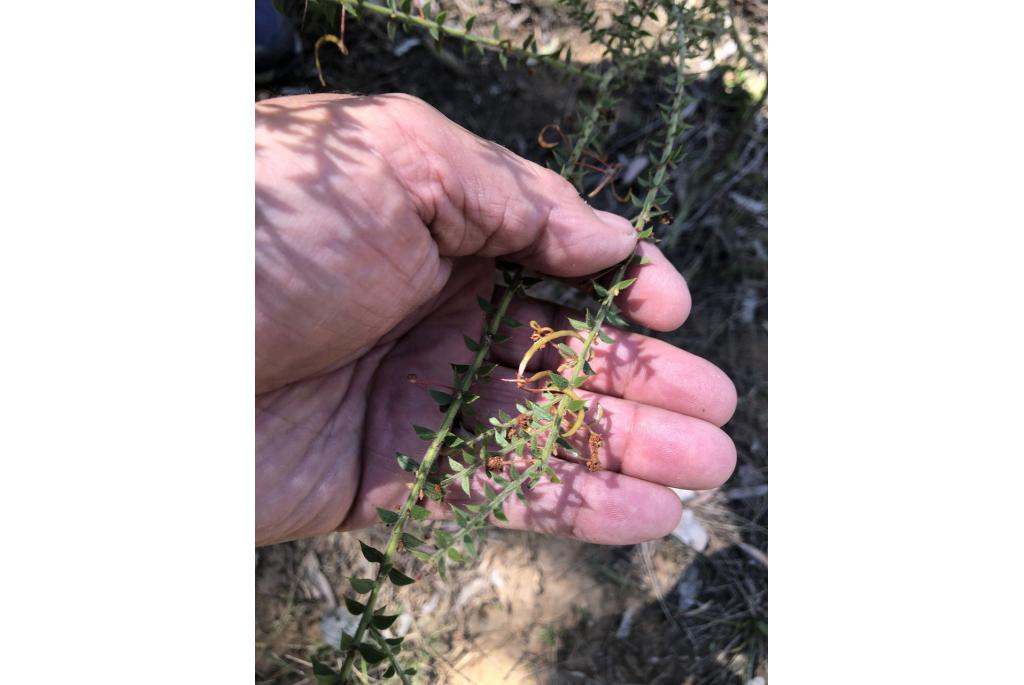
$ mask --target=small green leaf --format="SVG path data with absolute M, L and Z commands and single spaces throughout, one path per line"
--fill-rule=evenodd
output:
M 448 393 L 432 389 L 431 388 L 430 393 L 431 398 L 437 403 L 442 406 L 447 406 L 451 404 L 453 397 Z
M 384 559 L 383 553 L 373 547 L 368 545 L 361 541 L 360 542 L 361 550 L 364 558 L 371 563 L 381 563 Z
M 394 22 L 388 21 L 386 27 L 386 29 L 389 40 L 394 41 L 396 36 L 396 26 Z
M 627 323 L 617 312 L 613 310 L 609 310 L 607 313 L 606 318 L 608 322 L 615 326 L 622 328 L 628 327 Z
M 413 557 L 419 560 L 424 562 L 428 562 L 432 561 L 431 553 L 421 550 L 417 550 L 411 549 L 408 550 Z
M 378 629 L 386 629 L 398 618 L 399 614 L 389 615 L 378 614 L 373 616 L 371 622 L 374 627 Z
M 411 584 L 416 581 L 395 568 L 393 568 L 388 572 L 388 577 L 391 582 L 397 586 L 402 586 Z
M 498 58 L 501 65 L 503 69 L 507 70 L 507 65 L 508 59 L 504 51 L 498 52 Z
M 396 452 L 396 458 L 401 469 L 408 472 L 415 472 L 418 468 L 419 464 L 411 458 L 399 452 Z
M 495 519 L 504 523 L 508 523 L 508 519 L 504 513 L 502 507 L 497 507 L 493 512 Z
M 481 348 L 479 342 L 473 339 L 468 336 L 464 335 L 464 342 L 466 346 L 470 351 L 474 352 L 478 352 Z
M 370 592 L 374 583 L 371 579 L 359 578 L 350 578 L 350 583 L 355 591 L 358 593 L 364 594 Z
M 406 532 L 402 532 L 401 539 L 406 548 L 411 550 L 420 546 L 423 544 L 423 541 L 411 534 Z
M 464 473 L 460 480 L 460 487 L 468 497 L 470 494 L 470 479 L 468 473 Z
M 341 0 L 342 4 L 353 17 L 358 19 L 359 15 L 358 8 L 355 0 Z
M 358 646 L 359 652 L 366 661 L 371 664 L 376 664 L 382 661 L 387 657 L 386 653 L 373 646 L 368 643 L 363 643 Z
M 340 685 L 341 681 L 340 674 L 327 665 L 319 661 L 315 657 L 311 659 L 313 667 L 313 672 L 318 685 Z
M 456 506 L 452 505 L 451 508 L 453 515 L 459 527 L 464 528 L 468 527 L 469 523 L 469 519 L 468 514 Z
M 586 408 L 586 401 L 582 399 L 570 399 L 567 403 L 567 410 L 576 413 Z
M 579 330 L 588 330 L 589 328 L 586 323 L 572 318 L 567 318 L 571 326 Z
M 428 441 L 433 441 L 436 436 L 435 432 L 427 428 L 418 425 L 414 425 L 413 427 L 418 437 L 423 440 Z
M 614 344 L 614 340 L 606 333 L 602 330 L 598 330 L 598 338 L 603 342 L 607 344 Z
M 436 15 L 435 21 L 439 26 L 443 26 L 446 18 L 447 18 L 447 11 L 441 11 Z
M 553 374 L 550 378 L 551 382 L 554 386 L 560 390 L 566 390 L 569 386 L 569 381 L 563 377 L 557 374 Z
M 399 519 L 399 513 L 397 512 L 379 507 L 376 507 L 377 514 L 384 523 L 390 525 L 396 523 Z
M 470 32 L 474 24 L 476 19 L 476 15 L 472 15 L 466 19 L 465 26 L 465 30 L 468 34 Z
M 350 613 L 354 615 L 358 615 L 362 614 L 365 609 L 365 605 L 353 599 L 346 596 L 344 599 L 347 608 Z
M 627 289 L 630 286 L 638 279 L 634 278 L 630 278 L 619 282 L 612 286 L 611 291 L 617 295 L 623 290 Z
M 396 674 L 396 670 L 393 664 L 383 673 L 383 678 L 388 678 L 392 677 Z
M 600 298 L 605 298 L 609 295 L 609 291 L 600 284 L 595 281 L 593 284 L 595 291 Z
M 507 316 L 502 319 L 502 324 L 509 328 L 514 328 L 521 327 L 522 323 L 515 319 Z
M 401 12 L 405 14 L 409 14 L 411 8 L 411 4 L 412 0 L 402 0 L 399 7 Z
M 453 561 L 458 562 L 462 561 L 462 556 L 454 547 L 450 547 L 447 551 L 448 557 L 452 559 Z
M 478 296 L 477 299 L 478 304 L 480 307 L 487 315 L 492 316 L 496 313 L 496 308 L 494 304 L 483 298 Z
M 429 515 L 429 511 L 423 507 L 418 505 L 413 505 L 410 509 L 410 514 L 413 519 L 418 521 L 426 519 Z
M 389 646 L 394 647 L 400 647 L 405 639 L 404 637 L 397 637 L 393 638 L 384 638 L 384 640 Z

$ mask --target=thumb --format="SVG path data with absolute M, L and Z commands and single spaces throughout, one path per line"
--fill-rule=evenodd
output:
M 421 218 L 430 229 L 442 256 L 466 256 L 501 257 L 554 276 L 578 277 L 602 270 L 628 257 L 638 240 L 634 229 L 624 217 L 590 208 L 568 181 L 552 171 L 520 157 L 496 143 L 479 138 L 455 124 L 424 102 L 407 95 L 376 96 L 401 136 L 390 136 L 382 152 L 415 202 Z

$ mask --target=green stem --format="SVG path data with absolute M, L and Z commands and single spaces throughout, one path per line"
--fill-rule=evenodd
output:
M 515 294 L 520 288 L 522 270 L 518 270 L 497 307 L 496 311 L 485 331 L 484 337 L 473 360 L 461 377 L 452 401 L 436 434 L 417 469 L 414 481 L 393 528 L 369 596 L 365 603 L 365 607 L 352 641 L 352 645 L 342 666 L 341 681 L 346 682 L 353 665 L 356 652 L 364 634 L 372 619 L 379 592 L 392 566 L 392 560 L 397 550 L 405 525 L 410 517 L 412 508 L 418 500 L 428 476 L 456 417 L 460 412 L 464 399 L 475 379 L 477 372 L 489 353 L 495 336 Z
M 371 2 L 344 3 L 340 0 L 335 0 L 344 5 L 352 5 L 361 11 L 365 10 L 408 25 L 412 25 L 479 45 L 486 49 L 516 56 L 522 59 L 532 58 L 543 64 L 557 68 L 569 74 L 591 81 L 600 81 L 601 75 L 584 69 L 560 59 L 556 56 L 542 55 L 529 50 L 514 47 L 508 39 L 501 39 L 473 34 L 463 28 L 446 26 L 430 19 L 423 18 L 411 13 L 405 13 L 387 6 Z
M 411 681 L 402 668 L 395 657 L 390 645 L 386 641 L 383 635 L 375 629 L 371 627 L 370 632 L 386 655 L 391 666 L 404 685 L 411 685 Z
M 643 238 L 650 235 L 650 229 L 644 230 L 644 225 L 650 220 L 652 209 L 656 203 L 657 196 L 665 182 L 676 143 L 682 124 L 681 114 L 686 97 L 684 72 L 685 60 L 685 42 L 683 32 L 682 20 L 680 17 L 678 31 L 679 53 L 675 77 L 676 79 L 672 105 L 669 116 L 666 140 L 653 177 L 640 212 L 634 219 L 634 226 Z
M 605 111 L 604 100 L 612 80 L 617 72 L 613 67 L 605 73 L 597 89 L 595 105 L 588 113 L 583 122 L 581 129 L 569 158 L 562 166 L 560 173 L 563 177 L 575 177 L 575 167 L 592 141 L 597 122 Z

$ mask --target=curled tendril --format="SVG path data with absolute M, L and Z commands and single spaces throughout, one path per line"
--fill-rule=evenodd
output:
M 549 332 L 536 338 L 534 343 L 526 352 L 521 360 L 517 373 L 517 383 L 526 382 L 523 378 L 523 374 L 529 361 L 536 352 L 545 347 L 548 342 L 563 337 L 573 337 L 585 343 L 585 338 L 575 331 L 567 330 Z

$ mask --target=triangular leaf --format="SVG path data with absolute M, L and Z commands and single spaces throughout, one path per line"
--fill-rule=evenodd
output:
M 313 668 L 313 672 L 318 685 L 339 685 L 341 682 L 340 674 L 329 666 L 321 662 L 314 657 L 311 659 Z
M 346 596 L 344 597 L 344 601 L 349 612 L 354 615 L 358 615 L 362 614 L 365 609 L 365 605 L 353 599 Z
M 414 549 L 422 545 L 423 541 L 411 534 L 404 531 L 401 536 L 401 540 L 407 549 Z
M 358 593 L 364 594 L 370 592 L 373 586 L 373 580 L 362 578 L 350 578 L 350 583 L 355 591 Z
M 368 545 L 360 540 L 360 545 L 363 556 L 368 561 L 372 563 L 381 563 L 384 559 L 383 553 L 373 547 Z
M 376 507 L 377 514 L 385 524 L 391 525 L 397 522 L 400 517 L 399 513 L 397 512 L 379 507 Z
M 413 427 L 418 437 L 423 440 L 428 441 L 432 441 L 436 436 L 435 432 L 427 428 L 418 425 L 414 425 Z
M 366 661 L 371 664 L 375 664 L 381 662 L 387 657 L 386 653 L 373 646 L 368 643 L 363 643 L 358 646 L 359 652 Z
M 409 585 L 416 581 L 395 568 L 393 568 L 388 572 L 388 577 L 391 582 L 397 586 Z
M 418 468 L 419 464 L 411 458 L 399 452 L 396 452 L 396 458 L 401 469 L 408 472 L 415 472 Z
M 451 394 L 431 388 L 430 393 L 431 398 L 442 407 L 450 405 L 453 399 Z

